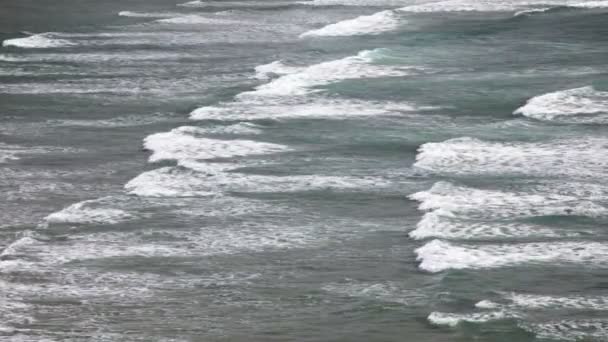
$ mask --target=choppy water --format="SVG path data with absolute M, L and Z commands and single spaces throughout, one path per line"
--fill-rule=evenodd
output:
M 395 0 L 229 1 L 62 1 L 4 0 L 0 6 L 0 248 L 0 341 L 608 341 L 608 133 L 608 1 L 546 0 Z

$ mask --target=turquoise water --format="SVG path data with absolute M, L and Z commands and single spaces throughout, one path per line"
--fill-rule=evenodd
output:
M 603 341 L 607 341 L 608 187 L 604 184 L 608 169 L 606 124 L 608 120 L 607 1 L 342 0 L 288 1 L 64 1 L 52 4 L 9 0 L 0 5 L 0 261 L 0 341 Z

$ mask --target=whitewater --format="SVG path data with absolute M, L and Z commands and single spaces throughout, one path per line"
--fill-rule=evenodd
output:
M 554 0 L 373 0 L 125 2 L 114 1 L 87 3 L 70 0 L 53 4 L 10 2 L 0 5 L 0 299 L 0 340 L 15 341 L 338 341 L 605 341 L 608 337 L 608 297 L 604 289 L 608 266 L 607 134 L 608 104 L 606 1 Z

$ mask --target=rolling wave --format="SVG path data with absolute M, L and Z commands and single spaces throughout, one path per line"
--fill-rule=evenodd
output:
M 364 117 L 384 115 L 399 115 L 420 110 L 425 110 L 425 108 L 406 103 L 381 103 L 351 100 L 328 99 L 321 97 L 317 98 L 309 98 L 301 102 L 278 104 L 253 103 L 249 104 L 240 102 L 198 108 L 190 114 L 191 119 L 196 120 L 248 120 L 271 119 L 306 118 L 343 119 L 349 117 Z
M 608 123 L 608 92 L 599 91 L 590 86 L 577 88 L 549 93 L 532 98 L 523 106 L 517 109 L 513 114 L 518 114 L 538 120 L 567 122 L 576 123 Z
M 437 211 L 427 212 L 419 222 L 414 230 L 409 233 L 410 237 L 417 240 L 424 239 L 433 238 L 461 240 L 493 240 L 497 239 L 528 238 L 534 237 L 539 238 L 574 237 L 585 235 L 589 233 L 562 231 L 538 225 L 514 222 L 497 222 L 478 220 L 468 220 L 458 217 L 447 210 L 435 210 Z
M 555 265 L 571 264 L 580 267 L 604 268 L 608 266 L 608 244 L 596 242 L 548 242 L 530 243 L 477 245 L 469 244 L 454 244 L 439 240 L 434 240 L 415 250 L 419 263 L 419 267 L 423 270 L 434 273 L 454 269 L 483 269 L 534 264 Z
M 400 77 L 409 75 L 421 68 L 413 67 L 399 67 L 383 65 L 375 62 L 383 51 L 380 49 L 363 51 L 355 56 L 351 56 L 341 59 L 317 64 L 304 68 L 300 71 L 288 74 L 258 87 L 253 91 L 241 93 L 237 97 L 237 99 L 253 99 L 261 97 L 276 96 L 297 96 L 309 94 L 322 91 L 314 88 L 344 80 L 366 78 Z
M 285 64 L 281 61 L 275 61 L 268 64 L 260 65 L 255 67 L 255 78 L 262 80 L 268 80 L 276 76 L 282 76 L 295 73 L 300 72 L 304 69 L 303 67 L 291 66 Z
M 51 224 L 115 224 L 132 219 L 135 217 L 126 211 L 121 209 L 111 208 L 104 207 L 104 200 L 88 200 L 73 204 L 57 212 L 55 212 L 47 216 L 44 220 L 46 225 Z
M 444 181 L 435 183 L 431 189 L 410 195 L 410 198 L 420 202 L 419 209 L 425 211 L 437 211 L 437 214 L 460 217 L 466 219 L 471 218 L 495 220 L 500 219 L 511 219 L 542 216 L 581 216 L 596 217 L 608 215 L 608 209 L 594 202 L 573 196 L 556 194 L 550 191 L 545 193 L 539 192 L 507 192 L 495 190 L 486 190 L 454 185 Z
M 222 140 L 207 138 L 201 136 L 210 132 L 207 130 L 190 126 L 183 126 L 164 133 L 156 133 L 145 138 L 144 143 L 144 147 L 153 152 L 149 159 L 151 163 L 166 160 L 174 160 L 179 161 L 212 159 L 264 154 L 282 152 L 290 150 L 287 146 L 276 144 L 259 142 L 247 140 Z
M 435 172 L 459 175 L 495 175 L 520 174 L 538 176 L 566 176 L 584 178 L 602 176 L 608 166 L 608 158 L 603 158 L 606 152 L 607 140 L 602 138 L 583 138 L 559 139 L 547 142 L 531 143 L 503 142 L 489 142 L 472 138 L 457 138 L 438 143 L 428 143 L 421 146 L 414 165 L 419 168 Z
M 388 10 L 371 15 L 361 16 L 354 19 L 346 20 L 317 29 L 306 32 L 300 35 L 301 38 L 316 36 L 342 36 L 369 35 L 380 34 L 384 32 L 393 30 L 406 23 L 405 21 L 400 19 L 396 13 L 396 12 Z
M 143 18 L 167 18 L 176 17 L 184 14 L 169 12 L 143 12 L 123 11 L 118 12 L 118 16 L 126 17 Z
M 472 323 L 476 323 L 478 324 L 492 321 L 508 319 L 514 317 L 513 313 L 502 311 L 495 311 L 493 312 L 469 313 L 465 314 L 461 314 L 438 312 L 432 312 L 427 318 L 429 322 L 435 325 L 454 327 L 463 322 Z
M 380 178 L 365 177 L 309 175 L 287 176 L 272 176 L 245 174 L 230 170 L 230 165 L 222 165 L 218 167 L 211 164 L 200 164 L 194 165 L 186 163 L 191 169 L 168 167 L 158 169 L 142 173 L 125 185 L 125 189 L 131 194 L 143 197 L 217 197 L 231 192 L 248 193 L 274 193 L 328 190 L 335 191 L 344 190 L 375 189 L 388 186 L 388 182 Z M 232 165 L 232 169 L 238 166 Z
M 35 34 L 28 37 L 20 38 L 16 38 L 4 40 L 2 44 L 3 47 L 14 47 L 26 49 L 60 48 L 66 47 L 70 47 L 75 45 L 75 43 L 69 40 L 61 38 L 57 38 L 55 33 L 42 33 L 40 34 Z

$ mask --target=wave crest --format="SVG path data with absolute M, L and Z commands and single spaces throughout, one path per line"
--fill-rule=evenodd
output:
M 74 46 L 76 44 L 74 42 L 64 39 L 56 38 L 53 33 L 43 33 L 29 36 L 29 37 L 9 39 L 3 41 L 2 46 L 5 47 L 30 48 L 57 48 Z
M 300 38 L 315 36 L 342 36 L 369 35 L 378 34 L 396 29 L 400 25 L 404 23 L 394 11 L 388 10 L 370 15 L 362 16 L 352 19 L 328 25 L 319 29 L 309 31 L 300 35 Z
M 588 122 L 597 123 L 608 122 L 608 92 L 599 91 L 590 86 L 571 89 L 549 93 L 531 98 L 525 105 L 514 111 L 514 114 L 518 114 L 539 120 L 554 121 Z

